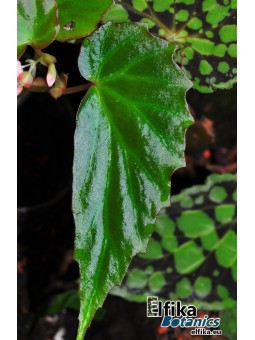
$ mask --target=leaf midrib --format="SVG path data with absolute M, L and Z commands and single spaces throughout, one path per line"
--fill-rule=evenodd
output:
M 121 148 L 124 143 L 126 151 L 128 151 L 129 155 L 134 159 L 137 165 L 139 165 L 140 169 L 144 171 L 144 173 L 149 180 L 151 182 L 155 184 L 160 188 L 160 186 L 150 174 L 147 170 L 146 166 L 144 165 L 143 164 L 133 151 L 127 144 L 123 137 L 122 137 L 121 133 L 116 125 L 112 119 L 110 118 L 111 116 L 109 112 L 110 112 L 103 98 L 103 96 L 99 89 L 97 87 L 98 94 L 101 101 L 105 110 L 106 115 L 105 115 L 107 118 L 110 126 L 113 128 L 116 135 L 116 138 L 121 146 Z
M 158 137 L 161 143 L 167 150 L 168 151 L 169 150 L 169 146 L 168 146 L 166 141 L 164 140 L 164 136 L 161 134 L 160 134 L 158 130 L 156 130 L 154 126 L 151 122 L 144 114 L 139 108 L 137 108 L 132 101 L 129 101 L 123 96 L 116 91 L 108 87 L 104 87 L 104 90 L 110 94 L 111 96 L 115 96 L 119 98 L 123 104 L 124 102 L 126 106 L 129 109 L 130 106 L 132 106 L 134 110 L 135 111 L 136 111 L 139 117 L 142 118 L 143 122 L 149 126 L 151 130 L 152 131 L 153 131 L 156 137 Z

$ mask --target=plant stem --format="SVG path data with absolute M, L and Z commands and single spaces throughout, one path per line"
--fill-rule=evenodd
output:
M 171 42 L 175 42 L 174 35 L 175 32 L 173 32 L 157 17 L 155 13 L 151 8 L 149 4 L 148 5 L 148 9 L 149 7 L 150 14 L 149 14 L 145 12 L 140 12 L 136 10 L 130 5 L 127 3 L 123 1 L 122 2 L 123 6 L 131 12 L 132 12 L 142 17 L 144 17 L 150 19 L 157 27 L 162 29 L 166 32 L 167 36 L 167 40 Z
M 40 57 L 42 57 L 44 54 L 40 49 L 36 48 L 33 46 L 32 46 L 36 54 Z
M 90 82 L 89 84 L 85 84 L 72 87 L 71 87 L 64 89 L 63 90 L 63 94 L 70 94 L 84 91 L 88 89 L 89 89 L 92 84 Z
M 92 84 L 82 84 L 84 85 L 80 85 L 63 89 L 63 95 L 75 93 L 84 91 L 88 89 L 91 85 Z M 44 92 L 48 92 L 52 89 L 48 87 L 44 87 L 34 86 L 33 85 L 27 89 L 29 90 L 29 91 L 38 93 L 38 92 L 42 93 Z
M 151 16 L 145 12 L 141 12 L 135 9 L 129 4 L 123 1 L 122 2 L 123 6 L 135 14 L 139 15 L 139 16 L 147 18 L 151 20 L 156 24 Z

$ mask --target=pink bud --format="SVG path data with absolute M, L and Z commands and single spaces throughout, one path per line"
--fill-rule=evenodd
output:
M 18 85 L 17 88 L 17 96 L 22 92 L 23 88 L 21 85 Z
M 33 81 L 33 78 L 30 72 L 26 71 L 23 72 L 23 73 L 18 76 L 18 81 L 21 86 L 23 86 L 27 88 L 31 86 Z
M 17 77 L 24 72 L 22 68 L 21 63 L 18 59 L 17 61 Z
M 48 71 L 46 79 L 48 86 L 50 87 L 54 84 L 56 80 L 56 76 L 57 74 L 55 64 L 50 64 L 48 68 Z

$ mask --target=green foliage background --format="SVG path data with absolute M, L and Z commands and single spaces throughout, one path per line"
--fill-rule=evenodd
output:
M 194 88 L 203 93 L 209 93 L 216 89 L 230 89 L 236 82 L 236 75 L 237 71 L 236 67 L 237 47 L 236 41 L 237 37 L 236 14 L 237 3 L 236 0 L 146 0 L 121 1 L 119 0 L 104 17 L 103 22 L 110 20 L 117 22 L 138 21 L 145 22 L 152 33 L 161 37 L 177 45 L 177 49 L 175 55 L 175 61 L 181 65 L 186 74 L 194 82 Z

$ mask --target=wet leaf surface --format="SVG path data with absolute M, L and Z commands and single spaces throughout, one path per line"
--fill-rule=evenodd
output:
M 81 301 L 80 324 L 78 339 L 82 338 L 97 308 L 101 306 L 110 288 L 121 282 L 131 259 L 135 254 L 146 251 L 148 239 L 153 230 L 153 226 L 157 214 L 162 207 L 169 205 L 169 178 L 175 169 L 184 165 L 184 134 L 186 129 L 192 122 L 185 100 L 185 94 L 191 85 L 189 81 L 171 59 L 175 46 L 151 35 L 142 24 L 117 24 L 107 23 L 84 41 L 79 58 L 79 69 L 84 78 L 94 83 L 79 108 L 75 142 L 73 197 L 73 209 L 76 227 L 75 257 L 80 266 L 80 293 Z

